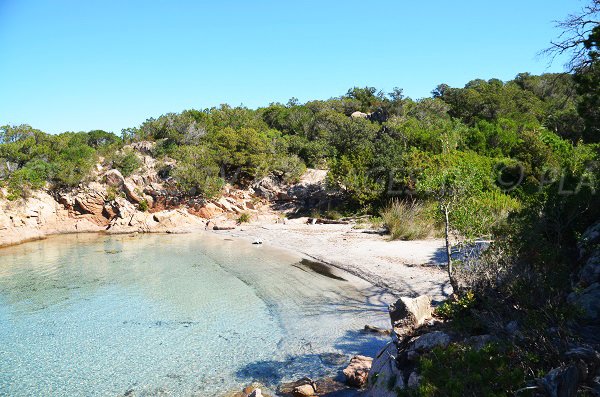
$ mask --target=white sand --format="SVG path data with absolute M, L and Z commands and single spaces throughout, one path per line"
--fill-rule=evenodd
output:
M 249 243 L 259 238 L 265 244 L 291 250 L 305 256 L 331 265 L 344 270 L 387 290 L 397 296 L 413 296 L 427 294 L 437 301 L 444 299 L 451 291 L 444 267 L 438 265 L 443 264 L 445 259 L 444 240 L 434 239 L 415 241 L 388 241 L 385 236 L 365 233 L 361 230 L 353 229 L 351 225 L 307 225 L 305 217 L 280 224 L 263 222 L 245 225 L 229 231 L 214 231 L 218 234 L 244 238 Z

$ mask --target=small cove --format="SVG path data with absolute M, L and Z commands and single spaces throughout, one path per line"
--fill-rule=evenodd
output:
M 255 246 L 246 241 L 207 234 L 183 235 L 130 235 L 113 236 L 81 235 L 59 236 L 0 250 L 0 395 L 117 396 L 130 392 L 134 395 L 220 396 L 256 380 L 274 388 L 278 383 L 304 376 L 316 377 L 335 374 L 356 353 L 372 355 L 386 341 L 360 331 L 367 324 L 385 327 L 387 323 L 386 306 L 390 299 L 384 292 L 351 275 L 267 246 Z

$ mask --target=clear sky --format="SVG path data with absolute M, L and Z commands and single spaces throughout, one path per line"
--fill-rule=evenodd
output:
M 559 34 L 552 22 L 578 10 L 586 3 L 578 0 L 509 0 L 499 1 L 465 0 L 318 1 L 260 0 L 251 1 L 47 0 L 0 0 L 0 125 L 26 123 L 50 133 L 98 129 L 119 133 L 122 128 L 136 126 L 147 118 L 191 108 L 201 109 L 225 103 L 255 107 L 296 97 L 301 101 L 339 96 L 354 86 L 373 86 L 388 91 L 397 86 L 412 98 L 425 97 L 440 82 L 460 87 L 473 78 L 499 78 L 507 81 L 520 72 L 538 73 L 563 70 L 560 60 L 548 68 L 548 61 L 535 55 Z

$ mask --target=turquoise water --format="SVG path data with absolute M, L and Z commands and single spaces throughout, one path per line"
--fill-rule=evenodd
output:
M 310 264 L 290 253 L 210 234 L 192 235 L 159 235 L 107 236 L 85 235 L 61 236 L 0 250 L 0 395 L 15 396 L 222 396 L 255 380 L 274 388 L 279 382 L 306 376 L 335 375 L 353 353 L 373 354 L 385 341 L 359 331 L 366 324 L 387 326 L 386 305 L 390 301 L 379 290 L 347 274 Z

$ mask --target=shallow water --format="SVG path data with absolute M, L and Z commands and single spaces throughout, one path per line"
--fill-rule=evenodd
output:
M 386 340 L 359 332 L 365 324 L 387 326 L 386 305 L 390 301 L 380 290 L 345 273 L 305 261 L 288 252 L 212 235 L 178 235 L 97 236 L 93 235 L 61 236 L 0 250 L 0 396 L 112 396 L 127 395 L 220 396 L 256 380 L 273 388 L 280 382 L 306 376 L 335 375 L 352 354 L 373 354 Z

